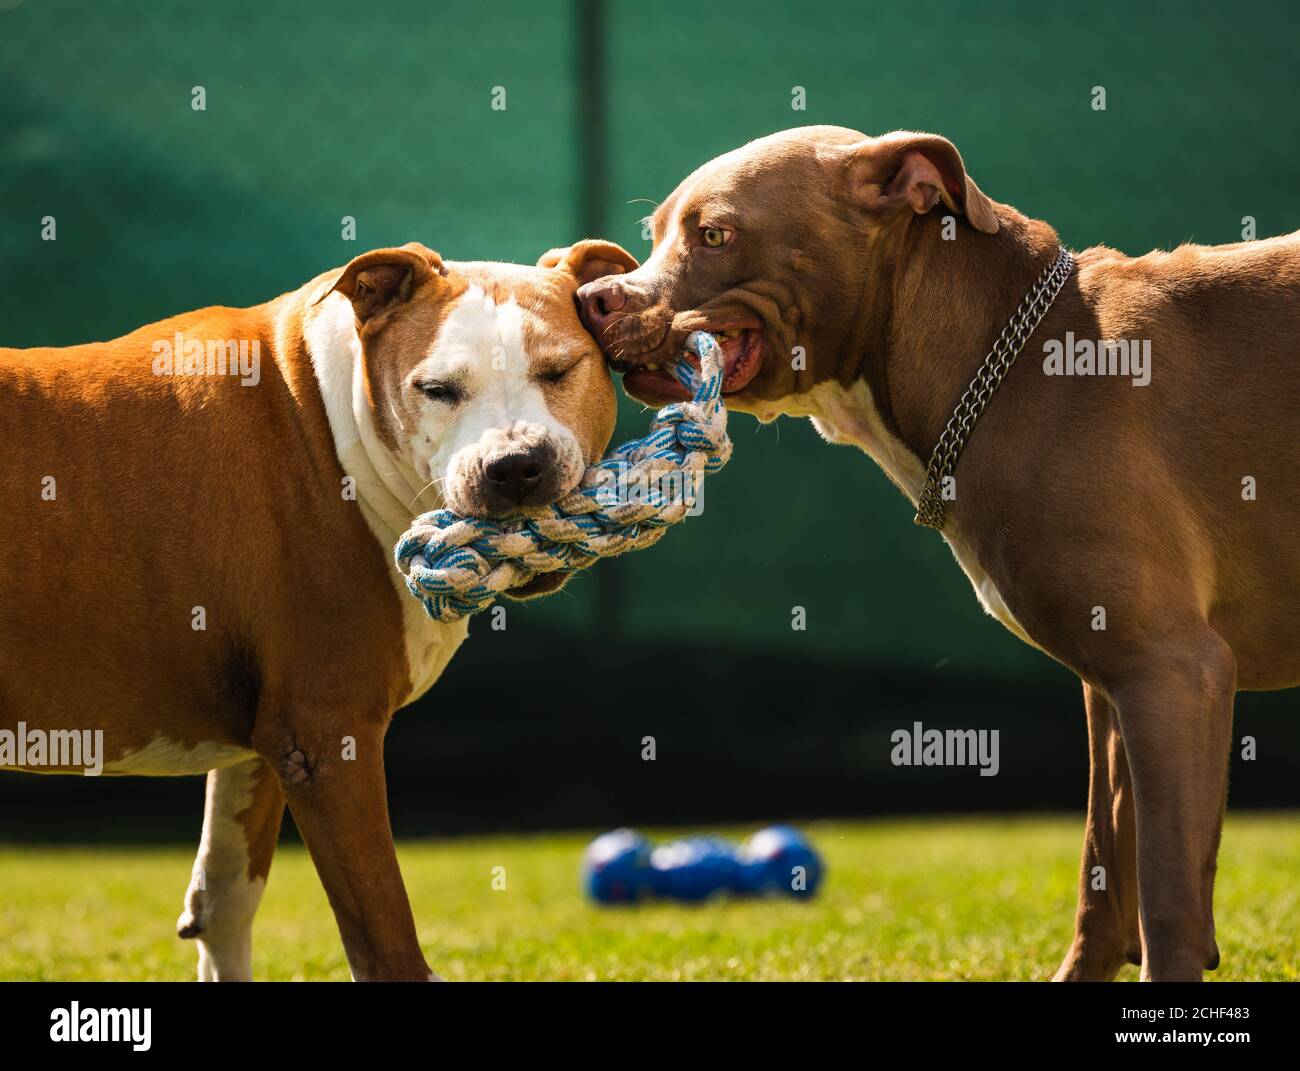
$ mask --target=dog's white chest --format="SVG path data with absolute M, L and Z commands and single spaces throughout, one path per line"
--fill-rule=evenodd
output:
M 925 481 L 925 467 L 917 456 L 886 428 L 877 408 L 870 388 L 865 381 L 860 380 L 847 389 L 834 382 L 820 385 L 809 392 L 808 413 L 816 430 L 829 442 L 855 445 L 871 456 L 885 473 L 915 506 Z
M 374 512 L 362 501 L 363 516 L 375 537 L 389 558 L 388 571 L 399 601 L 406 658 L 409 672 L 410 689 L 402 705 L 413 702 L 425 693 L 437 680 L 468 634 L 468 617 L 449 623 L 435 621 L 426 614 L 422 605 L 406 588 L 404 579 L 393 564 L 388 551 L 397 539 Z
M 875 405 L 869 386 L 862 380 L 847 389 L 835 383 L 823 384 L 810 391 L 807 412 L 819 433 L 829 442 L 854 444 L 870 455 L 915 506 L 925 481 L 925 465 L 912 451 L 886 428 Z M 950 521 L 943 536 L 972 585 L 983 608 L 1023 641 L 1036 646 L 1010 610 L 997 587 L 981 567 L 973 551 L 962 539 Z
M 405 702 L 410 703 L 422 696 L 438 679 L 468 634 L 468 617 L 452 623 L 437 623 L 426 614 L 421 604 L 406 590 L 396 570 L 403 617 L 403 627 L 411 688 Z

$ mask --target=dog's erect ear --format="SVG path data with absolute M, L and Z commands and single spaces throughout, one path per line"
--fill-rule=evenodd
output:
M 830 169 L 840 194 L 853 199 L 874 214 L 885 214 L 907 207 L 919 214 L 928 213 L 940 199 L 955 212 L 963 214 L 974 229 L 992 235 L 1000 226 L 992 203 L 967 175 L 960 155 L 953 143 L 937 135 L 898 131 L 852 145 L 823 148 L 818 155 Z
M 581 285 L 609 275 L 621 274 L 635 270 L 640 266 L 633 256 L 615 243 L 597 239 L 586 239 L 566 248 L 558 248 L 547 251 L 538 261 L 538 266 L 544 268 L 556 268 L 568 271 Z
M 416 241 L 399 247 L 374 250 L 358 256 L 345 267 L 335 283 L 318 301 L 337 290 L 351 301 L 359 325 L 368 325 L 406 301 L 430 277 L 447 273 L 439 255 Z

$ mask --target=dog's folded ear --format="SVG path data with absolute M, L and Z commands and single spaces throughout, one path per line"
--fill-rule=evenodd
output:
M 635 270 L 640 266 L 633 256 L 615 243 L 598 239 L 585 239 L 569 247 L 548 250 L 538 261 L 538 267 L 566 270 L 576 279 L 578 286 L 609 275 L 621 274 Z
M 998 232 L 999 224 L 993 204 L 967 175 L 960 155 L 953 143 L 938 135 L 898 131 L 847 146 L 824 147 L 818 155 L 831 170 L 839 194 L 855 201 L 872 214 L 883 216 L 908 207 L 919 215 L 929 212 L 940 199 L 954 212 L 964 215 L 974 229 L 990 234 Z
M 353 305 L 358 325 L 376 325 L 383 316 L 409 299 L 422 284 L 435 275 L 446 275 L 446 270 L 439 255 L 416 241 L 397 248 L 378 249 L 359 255 L 344 268 L 333 285 L 318 298 L 316 304 L 333 292 L 342 293 Z

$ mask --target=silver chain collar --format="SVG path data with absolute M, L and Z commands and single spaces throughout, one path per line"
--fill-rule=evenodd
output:
M 1035 329 L 1048 311 L 1073 270 L 1075 263 L 1073 255 L 1061 246 L 1055 262 L 1047 268 L 1026 295 L 971 381 L 948 422 L 930 457 L 924 486 L 920 495 L 914 524 L 942 530 L 945 518 L 945 502 L 941 495 L 944 479 L 952 475 L 973 427 Z

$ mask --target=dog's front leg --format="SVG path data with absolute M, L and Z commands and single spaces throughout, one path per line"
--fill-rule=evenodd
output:
M 383 739 L 389 715 L 360 718 L 296 707 L 288 711 L 259 711 L 253 744 L 278 773 L 287 803 L 316 867 L 333 910 L 354 980 L 430 980 L 432 975 L 420 949 L 411 909 L 398 866 L 388 815 L 383 760 Z
M 177 929 L 181 938 L 197 938 L 199 949 L 198 978 L 202 981 L 251 981 L 251 939 L 253 918 L 261 898 L 277 842 L 285 804 L 278 777 L 260 757 L 226 768 L 208 772 L 202 839 Z
M 1087 818 L 1080 877 L 1074 941 L 1055 976 L 1055 981 L 1110 981 L 1125 962 L 1141 963 L 1138 911 L 1137 850 L 1132 784 L 1125 749 L 1113 706 L 1100 688 L 1084 683 L 1084 693 L 1090 751 L 1090 777 Z
M 1178 636 L 1136 676 L 1112 688 L 1129 763 L 1134 790 L 1144 980 L 1201 980 L 1203 970 L 1217 967 L 1219 959 L 1212 908 L 1213 889 L 1226 795 L 1236 671 L 1234 654 L 1216 633 L 1203 629 Z

